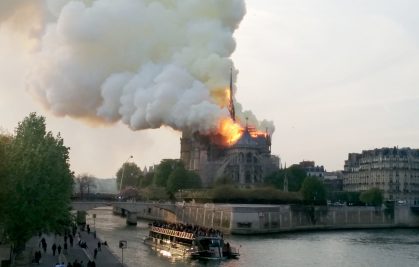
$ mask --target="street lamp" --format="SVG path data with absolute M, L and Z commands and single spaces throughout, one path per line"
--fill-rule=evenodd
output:
M 119 191 L 121 196 L 122 185 L 124 176 L 125 168 L 129 160 L 133 158 L 133 157 L 131 154 L 128 159 L 127 159 L 123 165 L 122 173 L 121 178 Z

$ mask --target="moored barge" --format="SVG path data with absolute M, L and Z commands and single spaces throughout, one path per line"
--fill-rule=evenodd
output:
M 196 226 L 180 224 L 176 224 L 158 223 L 156 222 L 150 225 L 150 229 L 149 236 L 145 238 L 144 242 L 160 253 L 165 256 L 176 258 L 184 258 L 210 260 L 220 260 L 233 258 L 237 258 L 240 256 L 238 248 L 233 247 L 227 242 L 224 241 L 222 232 L 212 229 L 208 229 Z

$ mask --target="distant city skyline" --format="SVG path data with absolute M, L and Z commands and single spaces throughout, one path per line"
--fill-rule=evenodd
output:
M 236 51 L 231 56 L 238 71 L 236 99 L 247 109 L 251 109 L 259 119 L 273 120 L 276 128 L 272 138 L 272 153 L 280 156 L 282 163 L 289 165 L 310 159 L 330 171 L 342 169 L 348 153 L 359 153 L 363 150 L 393 146 L 417 148 L 419 143 L 419 80 L 416 73 L 419 68 L 419 18 L 416 13 L 419 7 L 419 2 L 415 1 L 318 1 L 305 0 L 301 1 L 249 0 L 246 4 L 247 12 L 234 36 L 236 40 Z M 67 117 L 56 117 L 44 109 L 25 89 L 26 78 L 34 61 L 32 54 L 37 48 L 36 41 L 22 34 L 23 21 L 10 27 L 6 6 L 13 1 L 6 1 L 0 4 L 0 99 L 0 127 L 11 133 L 22 119 L 33 111 L 46 117 L 47 128 L 55 134 L 60 132 L 66 145 L 70 147 L 71 168 L 76 174 L 87 173 L 102 178 L 112 178 L 129 156 L 133 155 L 132 161 L 141 167 L 157 164 L 164 158 L 180 158 L 180 133 L 167 127 L 151 130 L 133 131 L 121 123 L 106 126 L 83 122 Z

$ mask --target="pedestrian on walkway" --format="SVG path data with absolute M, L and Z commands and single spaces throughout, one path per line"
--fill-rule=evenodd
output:
M 66 242 L 64 244 L 64 252 L 63 250 L 64 255 L 67 255 L 67 252 L 68 246 Z
M 73 237 L 71 234 L 69 237 L 70 244 L 72 248 L 73 246 L 73 240 L 74 242 Z
M 35 263 L 39 265 L 40 264 L 40 260 L 42 256 L 40 251 L 36 251 L 34 255 L 34 260 L 33 258 L 32 263 Z
M 44 253 L 46 253 L 47 245 L 45 238 L 42 238 L 41 240 L 41 244 L 44 251 Z
M 75 236 L 76 235 L 77 227 L 76 225 L 73 225 L 72 231 L 72 235 Z
M 88 225 L 87 223 L 87 233 L 90 234 L 90 229 L 91 231 L 90 227 L 89 223 Z
M 61 245 L 58 245 L 57 251 L 58 249 L 58 255 L 62 254 L 61 253 L 62 248 Z
M 99 251 L 101 251 L 101 242 L 99 241 L 97 245 L 98 252 Z
M 55 256 L 55 254 L 57 247 L 55 243 L 54 242 L 52 246 L 53 256 Z
M 96 247 L 94 250 L 94 259 L 96 259 L 98 251 Z

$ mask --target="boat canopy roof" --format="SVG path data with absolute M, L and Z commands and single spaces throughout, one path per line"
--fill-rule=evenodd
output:
M 185 232 L 168 229 L 154 226 L 151 226 L 151 231 L 157 233 L 165 235 L 172 236 L 178 238 L 186 239 L 190 240 L 194 240 L 195 238 L 194 234 L 192 233 Z

